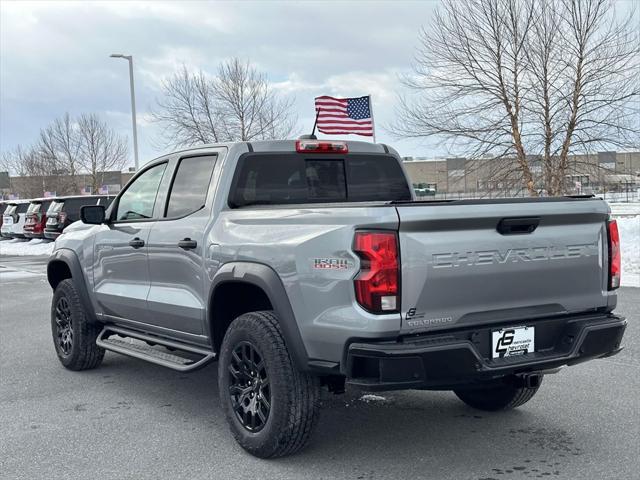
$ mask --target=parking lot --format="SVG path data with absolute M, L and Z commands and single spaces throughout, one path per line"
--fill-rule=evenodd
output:
M 183 374 L 108 352 L 100 369 L 82 372 L 65 371 L 58 363 L 50 340 L 49 313 L 50 289 L 44 276 L 46 257 L 0 257 L 0 470 L 3 479 L 154 478 L 348 479 L 417 478 L 468 480 L 543 478 L 564 479 L 607 479 L 636 478 L 640 439 L 640 347 L 640 288 L 620 288 L 618 312 L 629 319 L 624 351 L 616 357 L 586 363 L 547 377 L 537 397 L 517 411 L 493 414 L 475 411 L 462 404 L 452 393 L 415 391 L 369 395 L 353 390 L 342 396 L 326 394 L 320 424 L 308 449 L 294 457 L 265 461 L 248 456 L 232 439 L 217 401 L 216 364 L 192 374 Z

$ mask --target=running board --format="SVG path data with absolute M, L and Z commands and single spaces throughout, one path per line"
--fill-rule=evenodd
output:
M 133 330 L 107 325 L 103 329 L 96 340 L 96 344 L 103 349 L 136 358 L 181 372 L 193 371 L 203 367 L 215 359 L 216 354 L 212 351 L 186 344 L 146 334 Z M 120 336 L 151 343 L 202 357 L 196 360 L 171 353 L 158 350 L 154 346 L 136 343 L 132 343 L 119 339 L 110 337 L 113 333 Z

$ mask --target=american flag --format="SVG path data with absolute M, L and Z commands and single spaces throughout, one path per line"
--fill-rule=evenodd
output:
M 370 96 L 366 96 L 354 98 L 338 98 L 327 96 L 315 97 L 315 102 L 316 112 L 318 112 L 317 127 L 320 132 L 327 134 L 355 134 L 363 136 L 373 136 L 373 121 L 371 111 Z

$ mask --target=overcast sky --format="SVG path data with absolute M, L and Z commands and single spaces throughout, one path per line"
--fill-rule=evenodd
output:
M 236 2 L 221 3 L 193 2 L 13 2 L 1 1 L 1 22 L 0 147 L 4 151 L 18 144 L 28 145 L 36 139 L 40 128 L 64 113 L 98 112 L 117 130 L 130 138 L 130 104 L 127 61 L 108 58 L 111 53 L 133 54 L 134 58 L 141 162 L 147 161 L 165 151 L 158 143 L 159 128 L 150 122 L 149 111 L 160 94 L 159 86 L 163 78 L 173 73 L 183 62 L 191 69 L 214 73 L 218 62 L 233 56 L 251 60 L 284 94 L 294 96 L 301 129 L 310 130 L 314 115 L 313 100 L 316 95 L 355 96 L 372 94 L 378 140 L 394 144 L 403 155 L 434 155 L 435 150 L 415 142 L 396 142 L 381 128 L 392 119 L 399 74 L 408 69 L 417 44 L 417 31 L 431 19 L 436 2 Z

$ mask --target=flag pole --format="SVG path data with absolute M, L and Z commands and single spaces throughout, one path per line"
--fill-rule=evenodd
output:
M 374 121 L 373 107 L 372 96 L 373 95 L 369 94 L 369 106 L 371 117 L 372 128 L 373 138 L 373 143 L 376 143 L 375 122 Z
M 317 108 L 316 110 L 316 114 L 314 123 L 313 128 L 311 134 L 311 138 L 315 137 L 315 132 L 320 112 L 320 108 Z

